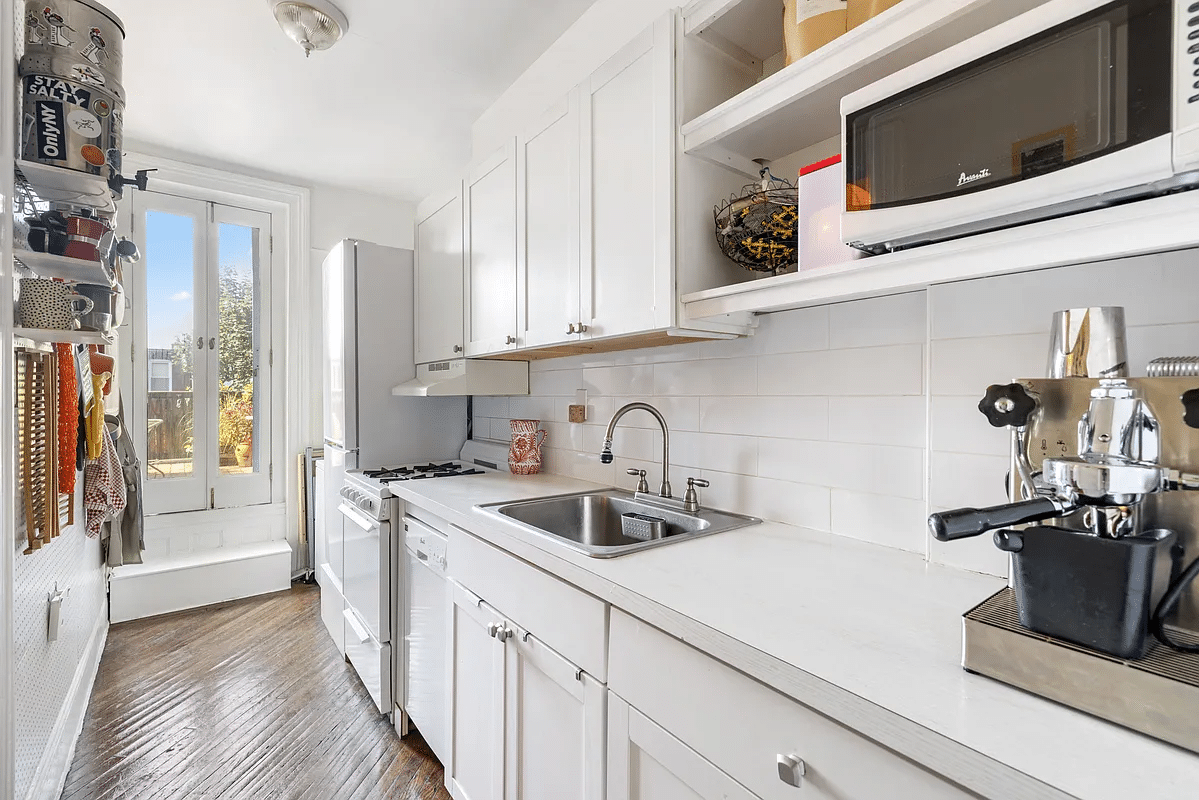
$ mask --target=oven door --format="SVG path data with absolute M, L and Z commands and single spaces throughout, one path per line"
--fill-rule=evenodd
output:
M 391 641 L 391 604 L 390 600 L 392 541 L 393 532 L 390 520 L 375 519 L 343 501 L 338 507 L 343 519 L 343 542 L 344 562 L 343 593 L 347 604 L 354 610 L 373 638 L 384 643 Z
M 1173 178 L 1171 144 L 1173 0 L 1054 0 L 844 99 L 843 104 L 847 195 L 842 234 L 846 242 L 875 252 L 991 229 L 1067 211 L 1061 206 L 1088 200 L 1095 207 L 1119 198 L 1100 196 Z

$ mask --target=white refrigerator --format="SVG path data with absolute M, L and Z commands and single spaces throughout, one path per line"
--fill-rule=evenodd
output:
M 325 485 L 324 508 L 327 563 L 318 565 L 317 572 L 322 591 L 322 615 L 343 656 L 346 640 L 339 623 L 345 607 L 343 583 L 345 570 L 343 517 L 338 509 L 345 471 L 434 460 L 443 461 L 457 458 L 467 437 L 466 397 L 394 397 L 392 388 L 415 377 L 414 346 L 414 276 L 412 252 L 354 240 L 342 240 L 331 251 L 323 263 L 323 304 L 324 346 L 323 369 Z M 381 580 L 389 580 L 392 564 L 381 564 Z M 382 643 L 390 640 L 390 631 L 372 631 Z

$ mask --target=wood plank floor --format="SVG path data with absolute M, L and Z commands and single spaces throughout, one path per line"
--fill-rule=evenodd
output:
M 84 727 L 62 797 L 66 800 L 99 798 L 263 800 L 270 797 L 309 800 L 396 798 L 400 800 L 447 800 L 442 768 L 416 732 L 401 741 L 385 718 L 378 714 L 363 685 L 339 655 L 319 619 L 319 588 L 299 585 L 288 591 L 172 615 L 114 625 L 110 631 Z

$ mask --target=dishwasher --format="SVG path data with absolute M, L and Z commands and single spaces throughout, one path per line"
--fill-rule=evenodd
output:
M 404 709 L 409 720 L 416 726 L 431 749 L 443 765 L 448 764 L 449 749 L 448 730 L 447 632 L 449 624 L 450 602 L 446 577 L 448 535 L 409 515 L 403 518 L 404 532 L 404 573 L 406 577 L 406 613 L 404 643 L 405 674 Z

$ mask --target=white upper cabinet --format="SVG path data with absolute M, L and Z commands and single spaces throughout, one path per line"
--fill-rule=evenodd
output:
M 460 188 L 427 198 L 418 208 L 415 229 L 415 355 L 417 364 L 462 357 L 463 351 L 463 293 L 464 237 L 462 193 Z
M 582 306 L 589 337 L 597 338 L 669 328 L 674 322 L 674 154 L 676 141 L 674 123 L 674 17 L 668 14 L 611 58 L 583 84 L 581 109 L 582 155 Z
M 579 94 L 577 90 L 557 104 L 522 137 L 517 148 L 518 245 L 519 280 L 517 301 L 523 346 L 535 347 L 579 339 L 578 326 L 582 323 L 580 295 Z
M 518 345 L 517 331 L 516 172 L 515 141 L 473 168 L 464 184 L 466 239 L 466 260 L 465 331 L 467 356 L 480 356 L 512 349 Z

